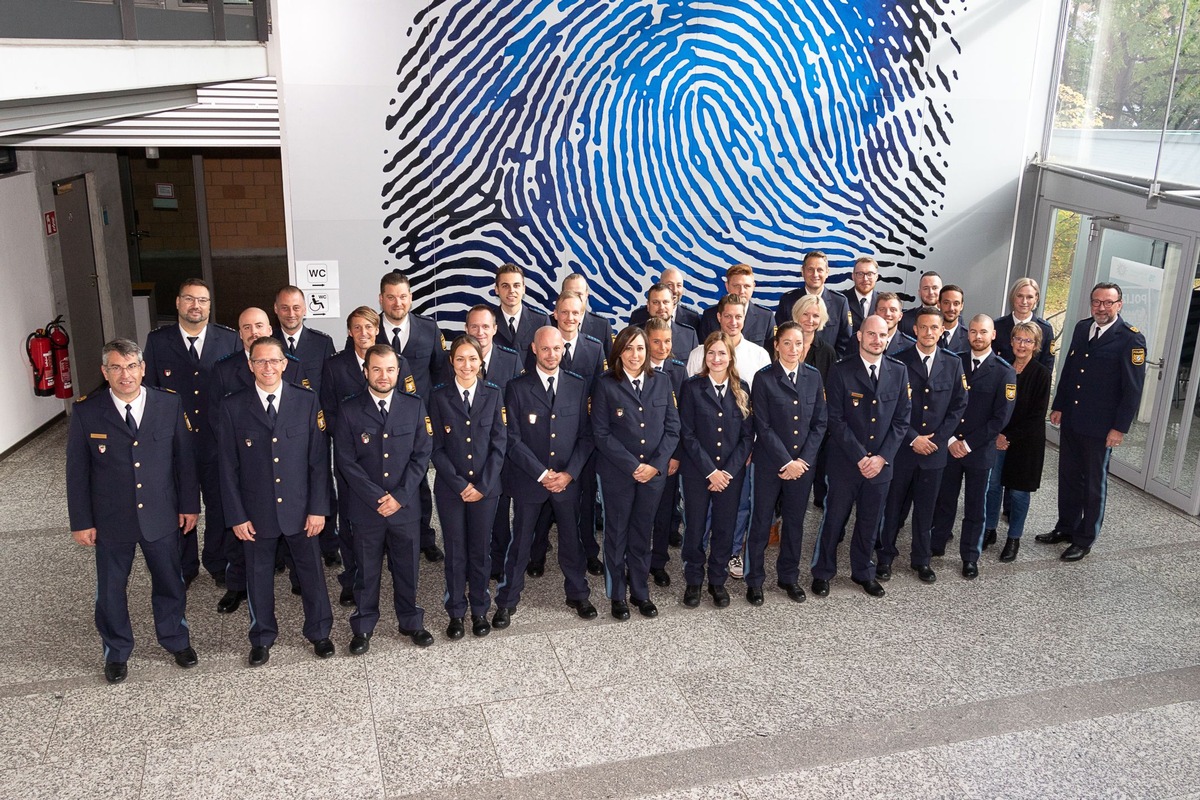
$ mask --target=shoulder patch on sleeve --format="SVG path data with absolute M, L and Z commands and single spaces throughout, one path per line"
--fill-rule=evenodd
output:
M 1142 366 L 1145 361 L 1145 348 L 1135 348 L 1131 350 L 1131 361 L 1134 366 Z
M 502 405 L 501 407 L 502 423 L 507 427 L 507 414 L 506 407 Z
M 430 416 L 425 416 L 425 425 L 428 435 L 431 436 L 433 435 L 433 428 L 431 418 Z
M 317 425 L 320 431 L 326 431 L 326 424 L 324 412 L 323 410 L 318 410 L 317 419 Z
M 194 430 L 187 415 L 184 410 L 183 416 L 186 428 L 190 432 Z
M 1007 401 L 1014 401 L 1016 397 L 1016 384 L 1005 384 L 1005 396 Z
M 411 376 L 406 376 L 404 385 L 406 393 L 415 394 L 416 390 L 415 378 Z

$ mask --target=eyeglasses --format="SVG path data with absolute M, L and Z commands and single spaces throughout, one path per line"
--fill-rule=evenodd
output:
M 1026 346 L 1031 346 L 1035 344 L 1035 340 L 1028 338 L 1019 338 L 1015 337 L 1011 340 L 1013 344 L 1018 344 Z
M 139 362 L 129 365 L 106 365 L 103 367 L 104 371 L 111 375 L 131 374 L 135 374 L 141 370 L 144 366 L 143 362 Z
M 210 298 L 187 295 L 179 295 L 179 299 L 186 304 L 205 306 L 210 304 L 211 300 Z
M 856 271 L 852 273 L 853 277 L 876 277 L 879 273 L 873 271 L 871 272 L 864 272 Z
M 284 364 L 286 360 L 284 359 L 251 359 L 250 364 L 256 368 L 262 368 L 268 366 L 277 368 Z
M 1112 308 L 1122 302 L 1121 300 L 1105 300 L 1091 299 L 1091 306 L 1095 308 L 1103 308 L 1107 309 Z

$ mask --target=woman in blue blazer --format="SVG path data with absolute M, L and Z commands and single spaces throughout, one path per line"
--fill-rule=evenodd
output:
M 641 328 L 629 326 L 616 337 L 609 359 L 609 369 L 595 381 L 591 413 L 605 518 L 605 569 L 607 593 L 611 600 L 613 617 L 621 621 L 629 618 L 628 596 L 645 618 L 657 616 L 657 609 L 648 597 L 652 523 L 664 487 L 668 464 L 679 442 L 679 418 L 670 378 L 651 369 L 646 335 Z
M 680 472 L 684 498 L 686 523 L 682 552 L 685 582 L 684 605 L 698 607 L 707 559 L 708 589 L 717 607 L 729 606 L 729 596 L 725 586 L 728 577 L 727 554 L 731 550 L 742 487 L 753 440 L 753 428 L 748 385 L 738 374 L 733 344 L 721 331 L 710 333 L 704 342 L 704 362 L 698 374 L 683 383 L 680 402 L 681 444 Z M 706 525 L 712 529 L 707 556 L 704 547 Z
M 432 390 L 429 408 L 433 439 L 432 461 L 436 469 L 435 494 L 445 547 L 446 608 L 450 621 L 445 634 L 452 640 L 464 637 L 463 619 L 469 603 L 474 636 L 487 636 L 491 628 L 486 616 L 491 604 L 488 584 L 491 572 L 490 555 L 490 534 L 501 489 L 501 475 L 507 438 L 502 391 L 498 385 L 478 379 L 484 354 L 475 339 L 465 335 L 457 338 L 449 349 L 454 379 Z

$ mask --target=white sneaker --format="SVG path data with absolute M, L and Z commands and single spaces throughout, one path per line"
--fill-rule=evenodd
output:
M 728 566 L 728 576 L 735 579 L 742 579 L 744 574 L 744 570 L 742 557 L 739 555 L 730 559 Z

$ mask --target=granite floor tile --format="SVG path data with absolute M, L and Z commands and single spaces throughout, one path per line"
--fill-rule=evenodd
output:
M 180 746 L 221 738 L 239 737 L 300 729 L 307 725 L 343 720 L 348 725 L 368 719 L 371 709 L 361 664 L 344 657 L 318 662 L 313 656 L 290 664 L 285 653 L 277 660 L 275 646 L 270 663 L 263 667 L 208 673 L 191 673 L 174 681 L 129 682 L 119 685 L 66 692 L 49 748 L 50 758 L 68 760 L 97 752 L 120 753 L 132 747 L 145 748 Z
M 417 711 L 479 704 L 493 701 L 535 697 L 565 690 L 568 684 L 548 639 L 541 635 L 502 636 L 494 632 L 486 638 L 477 640 L 468 635 L 464 640 L 453 642 L 442 639 L 426 650 L 417 650 L 406 640 L 389 640 L 377 647 L 381 639 L 378 633 L 372 639 L 370 652 L 364 657 L 374 711 L 384 718 Z
M 963 789 L 932 756 L 921 752 L 910 752 L 823 766 L 819 768 L 740 781 L 740 786 L 748 800 L 773 800 L 784 797 L 799 800 L 842 800 L 846 798 L 878 798 L 882 800 L 909 798 L 916 800 L 955 800 L 962 797 Z
M 1115 742 L 1115 750 L 1107 766 L 1119 777 L 1119 783 L 1127 788 L 1131 794 L 1149 797 L 1168 797 L 1190 793 L 1200 784 L 1200 723 L 1200 702 L 1189 702 L 1101 718 L 1097 722 L 1107 727 L 1108 734 Z
M 462 787 L 502 778 L 503 773 L 480 706 L 472 705 L 379 719 L 376 724 L 384 785 L 388 797 L 420 794 L 433 790 L 451 787 Z
M 737 783 L 722 783 L 647 795 L 641 795 L 630 800 L 748 800 L 748 796 Z
M 0 771 L 0 796 L 7 798 L 37 798 L 41 800 L 136 800 L 140 798 L 162 795 L 143 795 L 142 790 L 143 771 L 145 760 L 141 751 L 134 754 L 122 754 L 106 756 L 84 755 L 70 761 L 28 765 Z
M 0 770 L 22 768 L 39 763 L 45 754 L 60 706 L 60 699 L 51 693 L 1 699 L 5 712 L 0 718 Z
M 253 797 L 257 800 L 321 800 L 332 797 L 383 798 L 383 787 L 373 725 L 369 722 L 347 725 L 330 725 L 328 719 L 319 724 L 296 723 L 292 730 L 194 743 L 176 747 L 151 747 L 147 753 L 142 797 L 186 797 L 201 800 L 222 800 L 235 797 Z
M 592 630 L 557 633 L 549 636 L 556 655 L 573 688 L 627 684 L 632 676 L 644 681 L 679 673 L 689 673 L 715 667 L 735 671 L 750 662 L 747 655 L 715 617 L 697 610 L 669 618 L 646 620 L 636 619 L 628 624 L 606 626 Z
M 678 689 L 668 682 L 639 680 L 631 675 L 631 685 L 599 688 L 539 697 L 535 703 L 520 699 L 484 705 L 483 711 L 505 775 L 511 777 L 572 768 L 706 746 L 712 743 Z

